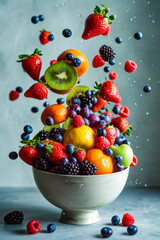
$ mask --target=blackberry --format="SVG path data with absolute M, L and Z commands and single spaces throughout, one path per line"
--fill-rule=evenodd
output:
M 4 216 L 4 222 L 7 224 L 21 224 L 23 222 L 24 218 L 24 213 L 22 211 L 18 211 L 16 210 L 14 211 L 13 211 Z
M 44 155 L 39 155 L 36 159 L 34 163 L 34 167 L 37 169 L 45 171 L 49 170 L 50 166 L 51 168 L 51 164 L 48 160 L 47 157 L 43 156 Z
M 116 54 L 112 48 L 112 47 L 105 45 L 103 45 L 99 50 L 100 55 L 103 60 L 109 62 L 115 58 L 116 56 Z
M 64 134 L 66 130 L 62 128 L 54 128 L 50 131 L 49 136 L 51 139 L 55 137 L 53 136 L 56 134 L 61 134 L 63 137 L 63 133 Z
M 92 104 L 93 100 L 93 96 L 85 96 L 87 97 L 83 97 L 83 99 L 81 101 L 81 107 L 85 107 L 84 106 Z
M 95 175 L 96 171 L 97 171 L 97 167 L 93 164 L 89 162 L 86 160 L 85 160 L 81 162 L 80 165 L 80 173 L 83 175 Z
M 79 163 L 78 165 L 78 163 L 70 162 L 70 163 L 64 166 L 57 169 L 56 168 L 56 173 L 59 174 L 72 175 L 76 175 L 80 173 Z
M 41 131 L 37 134 L 37 137 L 40 137 L 40 140 L 44 140 L 49 139 L 49 133 L 46 131 L 43 130 Z

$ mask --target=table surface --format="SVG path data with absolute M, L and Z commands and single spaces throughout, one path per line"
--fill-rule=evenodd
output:
M 160 188 L 125 188 L 118 198 L 114 202 L 107 206 L 102 208 L 99 210 L 101 218 L 100 222 L 89 225 L 79 226 L 63 224 L 58 221 L 61 210 L 55 207 L 45 200 L 38 190 L 37 188 L 0 188 L 0 239 L 7 240 L 12 240 L 10 239 L 19 240 L 34 239 L 39 240 L 43 239 L 48 240 L 55 239 L 70 240 L 74 239 L 75 240 L 79 239 L 84 240 L 102 239 L 100 233 L 101 228 L 108 226 L 113 229 L 113 234 L 110 239 L 115 240 L 119 239 L 122 240 L 128 239 L 141 240 L 153 240 L 160 239 Z M 111 224 L 110 220 L 113 215 L 118 215 L 122 218 L 123 214 L 127 212 L 131 213 L 135 218 L 135 224 L 138 228 L 138 233 L 132 237 L 127 234 L 127 228 L 121 225 L 115 226 Z M 25 218 L 23 223 L 19 225 L 5 225 L 3 221 L 3 216 L 11 210 L 21 210 L 24 212 Z M 41 225 L 41 229 L 39 233 L 34 235 L 29 235 L 26 230 L 26 223 L 32 219 L 36 219 L 40 221 Z M 56 231 L 53 233 L 47 233 L 46 228 L 49 223 L 54 223 L 56 226 Z

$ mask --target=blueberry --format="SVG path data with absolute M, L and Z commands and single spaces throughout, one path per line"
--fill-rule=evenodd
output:
M 75 157 L 71 156 L 69 159 L 70 162 L 77 163 L 77 159 Z
M 118 144 L 114 143 L 113 145 L 116 146 L 120 146 Z
M 51 126 L 54 124 L 54 121 L 52 117 L 48 116 L 47 118 L 46 116 L 45 123 L 46 125 Z
M 92 96 L 97 92 L 95 90 L 91 90 L 91 94 Z
M 105 120 L 106 122 L 106 123 L 110 124 L 112 120 L 111 119 L 108 115 L 104 114 L 102 114 L 99 116 L 101 120 Z
M 134 34 L 134 38 L 137 40 L 138 40 L 142 39 L 143 35 L 141 32 L 138 32 Z
M 23 88 L 21 87 L 17 87 L 16 90 L 17 92 L 22 93 L 23 92 Z
M 127 231 L 129 235 L 134 235 L 138 232 L 138 228 L 134 225 L 130 225 L 129 227 L 128 225 Z
M 72 35 L 72 31 L 69 29 L 64 29 L 62 33 L 64 37 L 68 38 L 69 37 Z
M 123 136 L 119 136 L 121 137 L 117 137 L 115 141 L 115 143 L 118 143 L 116 144 L 121 145 L 125 139 L 125 137 Z
M 122 38 L 121 37 L 117 37 L 115 40 L 117 44 L 118 42 L 118 44 L 122 43 Z
M 107 72 L 111 71 L 110 70 L 110 68 L 111 67 L 108 66 L 104 67 L 104 71 Z
M 47 227 L 47 231 L 50 233 L 54 232 L 56 229 L 56 228 L 55 224 L 49 224 Z
M 92 108 L 93 104 L 92 106 L 92 103 L 88 103 L 88 107 L 91 108 Z
M 120 222 L 120 217 L 116 215 L 112 217 L 111 221 L 113 225 L 118 225 Z
M 38 150 L 42 150 L 43 146 L 44 147 L 42 143 L 38 143 L 36 146 L 36 147 Z
M 89 111 L 90 109 L 90 114 L 94 113 L 93 112 L 90 108 Z
M 39 22 L 39 17 L 38 16 L 34 16 L 31 18 L 31 22 L 35 24 Z
M 74 58 L 72 61 L 73 66 L 75 67 L 79 67 L 81 64 L 81 60 L 78 58 Z
M 107 124 L 105 120 L 100 120 L 97 125 L 100 127 L 105 127 L 106 123 Z
M 42 14 L 38 16 L 39 20 L 40 21 L 44 21 L 45 18 L 44 15 L 43 16 Z
M 114 65 L 115 64 L 115 60 L 114 59 L 110 61 L 109 62 L 110 65 Z
M 116 163 L 115 166 L 115 172 L 118 172 L 124 170 L 124 165 L 121 163 Z
M 39 108 L 37 107 L 32 107 L 31 110 L 33 113 L 37 113 L 39 110 Z
M 92 104 L 96 104 L 98 100 L 96 99 L 98 98 L 94 97 L 92 99 Z
M 120 108 L 118 106 L 114 106 L 112 110 L 115 114 L 119 114 L 120 110 Z
M 81 104 L 81 100 L 80 99 L 76 97 L 72 97 L 71 102 L 72 104 L 76 104 L 80 105 Z
M 63 140 L 63 136 L 60 134 L 56 133 L 55 135 L 54 133 L 53 140 L 61 143 Z
M 77 84 L 80 84 L 81 80 L 79 78 Z
M 29 134 L 23 133 L 22 132 L 21 139 L 25 141 L 28 140 L 29 140 Z
M 64 98 L 58 98 L 57 101 L 58 104 L 64 104 L 65 101 Z
M 114 156 L 115 161 L 117 162 L 115 163 L 121 163 L 123 161 L 123 157 L 120 155 L 116 155 L 117 156 Z
M 44 102 L 43 106 L 46 107 L 50 106 L 50 103 L 48 102 Z
M 31 134 L 33 132 L 33 128 L 29 125 L 25 125 L 24 128 L 24 132 L 27 134 Z
M 82 100 L 86 97 L 84 95 L 80 94 L 79 97 L 80 100 Z
M 104 128 L 98 128 L 97 131 L 97 135 L 98 137 L 103 136 L 105 137 L 107 134 L 106 129 Z
M 18 156 L 17 152 L 13 151 L 9 153 L 9 158 L 13 160 L 17 159 L 18 157 Z
M 151 86 L 147 85 L 143 88 L 144 92 L 149 93 L 147 92 L 151 92 Z
M 127 140 L 124 140 L 122 144 L 126 144 L 130 146 L 131 146 L 131 142 L 130 141 L 126 139 Z
M 110 227 L 105 227 L 101 229 L 101 235 L 106 238 L 110 237 L 112 235 L 113 231 Z
M 66 149 L 69 154 L 73 154 L 75 150 L 74 146 L 72 144 L 68 144 L 66 147 Z
M 70 161 L 66 158 L 64 157 L 60 159 L 60 165 L 64 166 L 68 164 L 69 162 Z
M 49 42 L 50 41 L 53 41 L 54 39 L 54 35 L 52 34 L 51 33 L 48 37 Z
M 91 91 L 89 90 L 88 89 L 85 93 L 86 96 L 91 96 Z
M 83 119 L 85 123 L 85 125 L 89 126 L 90 125 L 90 121 L 86 118 L 83 118 Z
M 105 152 L 104 150 L 105 154 L 106 154 L 110 156 L 114 155 L 113 154 L 113 153 L 112 149 L 108 148 L 106 150 L 105 148 Z
M 75 58 L 74 57 L 72 53 L 68 53 L 65 55 L 65 59 L 69 61 L 71 61 Z

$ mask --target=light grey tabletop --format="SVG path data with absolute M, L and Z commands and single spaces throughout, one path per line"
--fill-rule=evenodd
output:
M 117 240 L 118 239 L 123 240 L 127 239 L 142 240 L 156 240 L 160 239 L 160 188 L 125 188 L 119 197 L 111 204 L 99 210 L 101 217 L 101 221 L 94 224 L 83 226 L 79 226 L 63 224 L 58 221 L 61 210 L 55 207 L 45 200 L 38 190 L 37 188 L 0 188 L 0 239 L 7 240 L 22 240 L 37 239 L 35 240 L 43 239 L 47 240 L 56 239 L 63 240 L 72 239 L 76 240 L 79 239 L 84 240 L 97 239 L 101 239 L 100 232 L 101 228 L 108 226 L 113 229 L 113 234 L 109 239 Z M 121 225 L 116 226 L 111 225 L 110 220 L 113 215 L 118 215 L 122 218 L 123 214 L 127 212 L 131 213 L 135 218 L 135 224 L 138 228 L 138 233 L 132 237 L 127 234 L 127 228 Z M 3 216 L 8 212 L 14 210 L 23 210 L 25 217 L 23 224 L 17 225 L 5 225 L 3 221 Z M 40 221 L 41 225 L 41 229 L 39 233 L 34 235 L 28 235 L 26 228 L 26 224 L 32 219 L 36 219 Z M 54 223 L 56 226 L 56 231 L 53 233 L 47 233 L 46 228 L 49 223 Z

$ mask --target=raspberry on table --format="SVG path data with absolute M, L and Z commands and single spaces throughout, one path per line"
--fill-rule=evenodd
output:
M 129 226 L 134 224 L 135 220 L 133 216 L 129 213 L 125 213 L 123 216 L 122 220 L 122 224 L 125 226 Z
M 97 170 L 97 167 L 93 164 L 89 162 L 86 160 L 85 160 L 81 162 L 80 165 L 80 173 L 83 175 L 95 175 Z
M 84 125 L 85 125 L 85 123 L 82 117 L 83 116 L 77 115 L 73 118 L 72 123 L 72 125 L 75 127 L 80 127 Z
M 23 222 L 24 218 L 24 213 L 22 211 L 18 211 L 17 210 L 10 212 L 6 215 L 4 216 L 4 220 L 5 224 L 21 224 Z
M 103 60 L 109 62 L 115 58 L 116 56 L 116 54 L 112 48 L 112 47 L 106 45 L 102 45 L 102 46 L 99 50 L 100 55 Z
M 28 233 L 33 234 L 34 234 L 38 233 L 41 227 L 41 226 L 40 222 L 35 219 L 33 221 L 32 219 L 29 223 L 28 221 L 27 228 Z

